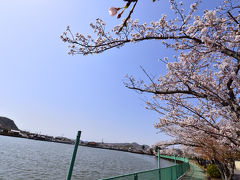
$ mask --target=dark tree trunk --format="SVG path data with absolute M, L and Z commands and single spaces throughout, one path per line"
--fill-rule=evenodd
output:
M 229 164 L 224 163 L 220 163 L 218 160 L 214 160 L 214 162 L 217 166 L 220 172 L 221 176 L 222 179 L 225 180 L 232 180 L 232 179 L 234 172 L 234 163 L 232 162 L 227 163 Z

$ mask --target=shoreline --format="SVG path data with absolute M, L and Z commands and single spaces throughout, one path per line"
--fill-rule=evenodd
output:
M 19 138 L 27 139 L 32 140 L 41 141 L 57 143 L 65 144 L 74 145 L 75 142 L 74 141 L 70 142 L 66 141 L 58 141 L 42 139 L 34 138 L 24 137 L 20 135 L 12 134 L 8 134 L 0 132 L 0 136 L 5 136 Z M 109 147 L 93 146 L 85 144 L 81 144 L 80 142 L 79 146 L 83 146 L 86 147 L 102 149 L 109 150 L 119 151 L 132 153 L 137 154 L 147 155 L 152 156 L 156 156 L 153 154 L 147 153 L 135 151 L 131 151 L 123 149 L 120 149 Z

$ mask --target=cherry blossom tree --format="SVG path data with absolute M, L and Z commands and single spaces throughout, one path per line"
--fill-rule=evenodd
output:
M 159 121 L 155 126 L 156 128 L 172 137 L 172 141 L 164 142 L 160 142 L 158 146 L 168 146 L 178 144 L 183 145 L 197 156 L 203 156 L 217 164 L 223 179 L 231 179 L 233 174 L 234 160 L 238 155 L 240 151 L 240 42 L 240 5 L 239 1 L 227 0 L 222 2 L 221 6 L 217 7 L 212 10 L 198 11 L 199 1 L 194 2 L 187 11 L 183 9 L 183 3 L 174 0 L 170 0 L 170 5 L 177 17 L 173 19 L 168 19 L 166 15 L 162 15 L 158 21 L 140 24 L 138 20 L 132 20 L 131 16 L 138 2 L 137 0 L 124 0 L 128 3 L 123 7 L 118 8 L 112 7 L 109 10 L 110 15 L 115 15 L 119 13 L 116 18 L 120 18 L 125 11 L 130 8 L 128 15 L 121 24 L 116 26 L 109 32 L 104 31 L 106 25 L 103 20 L 97 19 L 95 24 L 90 24 L 97 37 L 95 40 L 91 35 L 85 36 L 79 33 L 73 34 L 69 27 L 61 36 L 62 40 L 68 43 L 70 49 L 69 54 L 75 55 L 80 54 L 86 55 L 100 53 L 113 48 L 119 48 L 123 46 L 127 43 L 136 43 L 148 40 L 159 40 L 166 48 L 170 48 L 176 51 L 176 56 L 162 59 L 166 66 L 167 70 L 166 74 L 155 79 L 148 75 L 144 69 L 147 80 L 136 81 L 134 77 L 129 77 L 125 85 L 127 88 L 135 90 L 139 92 L 152 94 L 151 101 L 146 101 L 147 109 L 156 111 L 160 116 Z M 200 13 L 204 14 L 202 16 L 198 15 Z

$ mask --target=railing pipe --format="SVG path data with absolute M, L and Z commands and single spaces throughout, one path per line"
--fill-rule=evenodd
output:
M 138 174 L 136 174 L 138 173 L 134 174 L 134 180 L 138 180 Z
M 77 152 L 77 151 L 79 144 L 81 133 L 81 131 L 78 131 L 76 139 L 73 153 L 69 169 L 68 174 L 66 180 L 71 180 L 72 174 L 73 169 L 74 165 Z
M 159 175 L 159 179 L 157 180 L 161 180 L 161 171 L 160 167 L 161 169 L 160 162 L 160 149 L 158 149 L 158 161 Z
M 174 162 L 176 166 L 176 156 L 174 152 Z

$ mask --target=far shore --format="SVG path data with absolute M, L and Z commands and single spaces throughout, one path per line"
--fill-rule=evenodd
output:
M 28 135 L 24 134 L 24 135 L 20 133 L 16 132 L 11 132 L 13 133 L 7 132 L 0 132 L 0 135 L 5 136 L 21 138 L 34 140 L 51 142 L 58 143 L 66 144 L 70 144 L 74 145 L 75 144 L 75 140 L 72 140 L 65 137 L 55 137 L 42 135 L 38 134 L 30 133 Z M 148 151 L 145 151 L 137 149 L 128 148 L 124 147 L 120 147 L 108 146 L 103 143 L 90 142 L 86 143 L 85 143 L 81 141 L 79 144 L 79 146 L 85 146 L 87 147 L 96 148 L 110 150 L 120 151 L 132 153 L 146 155 L 154 156 L 154 154 Z

